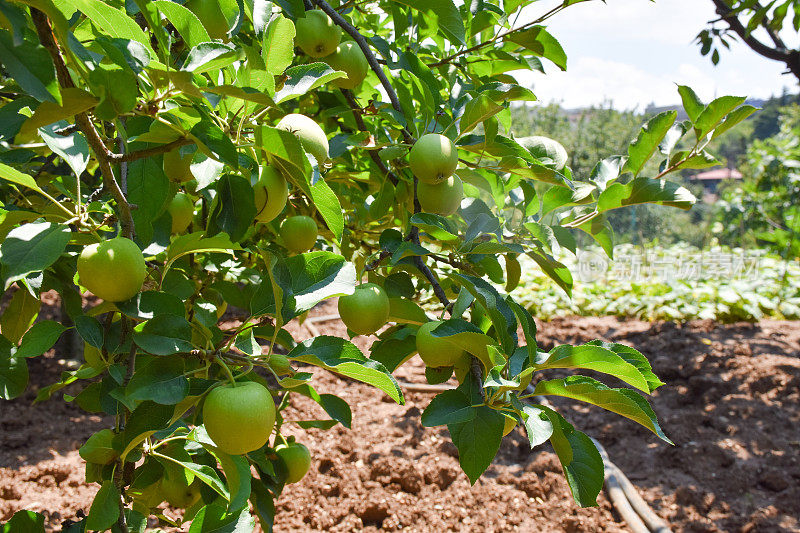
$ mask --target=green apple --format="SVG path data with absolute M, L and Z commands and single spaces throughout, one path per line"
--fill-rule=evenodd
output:
M 173 198 L 168 206 L 167 210 L 171 216 L 172 220 L 171 233 L 178 234 L 186 230 L 192 222 L 194 214 L 194 204 L 189 196 L 179 191 Z
M 458 209 L 463 198 L 463 185 L 461 180 L 458 176 L 454 175 L 436 184 L 432 184 L 420 181 L 417 187 L 418 197 L 420 205 L 425 212 L 447 216 L 454 214 Z
M 305 16 L 297 19 L 295 23 L 296 32 L 295 43 L 306 55 L 315 58 L 325 57 L 335 52 L 341 40 L 341 30 L 323 11 L 315 9 L 305 12 Z
M 317 161 L 318 165 L 322 165 L 329 159 L 329 144 L 325 133 L 319 125 L 312 119 L 304 115 L 295 113 L 284 116 L 275 127 L 294 133 L 298 137 L 304 150 L 312 155 Z
M 561 171 L 565 167 L 568 160 L 568 155 L 566 150 L 561 144 L 554 140 L 543 136 L 518 137 L 516 141 L 525 148 L 536 158 L 542 160 L 543 164 L 557 171 Z
M 231 455 L 241 455 L 261 448 L 268 440 L 274 426 L 276 410 L 271 393 L 263 386 L 254 382 L 245 382 L 234 385 L 229 383 L 214 388 L 207 396 L 203 408 L 203 422 L 208 435 L 219 449 Z
M 128 300 L 140 292 L 146 275 L 146 266 L 141 250 L 133 241 L 123 237 L 117 237 L 106 241 L 86 246 L 81 253 L 77 262 L 77 270 L 79 278 L 81 284 L 98 297 L 107 301 L 116 302 Z
M 288 197 L 288 185 L 286 180 L 280 172 L 272 166 L 265 166 L 261 168 L 259 179 L 254 188 L 255 203 L 257 212 L 256 216 L 256 220 L 263 223 L 269 222 L 276 218 L 283 210 L 286 205 Z
M 353 294 L 340 297 L 338 301 L 338 309 L 341 319 L 350 330 L 360 335 L 371 335 L 387 323 L 389 317 L 390 305 L 388 296 L 381 286 L 371 283 L 366 283 L 356 287 Z
M 196 479 L 190 484 L 187 484 L 183 476 L 175 476 L 165 475 L 161 481 L 161 487 L 164 498 L 173 508 L 182 509 L 186 509 L 199 500 L 201 496 L 201 482 Z
M 325 62 L 335 70 L 344 71 L 348 77 L 334 79 L 331 83 L 338 87 L 345 89 L 353 89 L 359 85 L 365 78 L 369 70 L 369 65 L 366 58 L 357 43 L 353 41 L 347 41 L 340 44 L 335 53 L 326 58 Z
M 286 480 L 286 484 L 295 483 L 299 481 L 305 476 L 309 469 L 310 465 L 310 453 L 306 446 L 295 442 L 291 442 L 293 443 L 278 445 L 275 449 L 277 455 L 283 460 L 287 467 L 288 472 Z
M 409 162 L 412 172 L 420 181 L 434 184 L 440 182 L 453 175 L 457 167 L 458 161 L 458 152 L 456 146 L 447 136 L 432 133 L 424 135 L 418 139 L 411 149 L 409 156 Z
M 163 169 L 166 176 L 173 182 L 182 183 L 194 179 L 190 169 L 191 164 L 193 159 L 194 153 L 182 155 L 180 149 L 176 148 L 164 154 L 163 159 Z
M 282 354 L 272 353 L 268 360 L 268 365 L 277 375 L 281 376 L 289 374 L 292 372 L 292 368 L 287 356 Z
M 286 248 L 295 253 L 303 253 L 312 249 L 315 245 L 318 233 L 316 222 L 310 217 L 302 215 L 290 217 L 284 220 L 280 227 L 280 235 Z
M 462 357 L 466 353 L 462 349 L 443 338 L 435 336 L 430 332 L 442 323 L 442 321 L 432 321 L 424 324 L 418 329 L 416 337 L 416 345 L 418 353 L 428 367 L 434 368 L 441 367 L 454 366 Z

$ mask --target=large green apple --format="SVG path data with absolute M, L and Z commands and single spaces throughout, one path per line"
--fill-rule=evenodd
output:
M 163 169 L 166 176 L 173 182 L 182 183 L 194 179 L 193 175 L 190 168 L 193 159 L 194 153 L 182 154 L 179 147 L 164 154 L 163 159 Z
M 277 455 L 283 460 L 287 467 L 288 472 L 286 480 L 286 484 L 295 483 L 299 481 L 305 476 L 309 469 L 310 465 L 310 453 L 306 446 L 295 442 L 279 445 L 275 449 Z
M 282 223 L 280 227 L 280 235 L 286 248 L 296 253 L 303 253 L 309 251 L 315 245 L 318 233 L 316 222 L 310 217 L 302 215 L 288 217 Z
M 461 180 L 458 176 L 454 175 L 437 184 L 432 184 L 425 182 L 419 182 L 417 187 L 418 197 L 420 205 L 425 212 L 447 216 L 454 214 L 458 209 L 463 198 L 463 185 Z
M 106 241 L 86 246 L 81 253 L 77 262 L 77 270 L 79 278 L 81 284 L 98 297 L 107 301 L 115 302 L 128 300 L 140 292 L 146 275 L 146 266 L 141 250 L 133 241 L 123 237 L 117 237 Z
M 335 53 L 326 58 L 325 62 L 335 70 L 344 71 L 348 77 L 334 79 L 331 83 L 343 89 L 353 89 L 359 85 L 365 78 L 369 70 L 369 65 L 366 58 L 357 43 L 353 41 L 347 41 L 340 44 Z
M 338 301 L 338 309 L 341 319 L 350 330 L 360 335 L 371 335 L 387 323 L 389 317 L 390 307 L 389 299 L 383 288 L 373 283 L 366 283 L 356 287 L 353 294 L 340 297 Z
M 272 166 L 265 166 L 261 168 L 259 179 L 254 188 L 255 205 L 257 211 L 256 220 L 263 223 L 269 222 L 276 218 L 283 210 L 286 205 L 288 197 L 288 186 L 285 178 L 280 172 Z
M 295 43 L 304 53 L 313 58 L 321 58 L 334 53 L 341 40 L 341 30 L 323 11 L 315 9 L 305 12 L 305 16 L 297 19 L 295 23 L 296 32 Z
M 194 214 L 194 204 L 189 196 L 182 192 L 178 192 L 173 198 L 168 206 L 167 210 L 171 216 L 172 220 L 171 233 L 178 234 L 186 230 L 192 222 Z
M 452 366 L 456 364 L 461 358 L 465 352 L 461 349 L 444 338 L 434 336 L 431 332 L 443 322 L 441 321 L 432 321 L 424 324 L 418 329 L 416 337 L 416 345 L 418 353 L 428 367 L 434 368 Z
M 207 396 L 203 408 L 203 422 L 208 435 L 219 449 L 231 455 L 241 455 L 261 448 L 268 440 L 274 426 L 276 411 L 272 394 L 263 386 L 254 382 L 245 382 L 234 385 L 229 383 L 214 388 Z
M 329 156 L 329 144 L 325 133 L 319 125 L 312 119 L 304 115 L 295 113 L 284 116 L 275 127 L 294 133 L 298 137 L 304 150 L 314 156 L 320 166 L 326 162 Z
M 561 144 L 554 140 L 543 136 L 518 137 L 516 141 L 525 148 L 536 158 L 542 160 L 543 164 L 557 171 L 561 171 L 565 167 L 568 160 L 568 155 L 566 150 Z
M 458 161 L 458 152 L 456 146 L 447 136 L 432 133 L 421 136 L 410 150 L 409 161 L 412 172 L 420 181 L 434 184 L 440 182 L 453 175 L 457 167 Z

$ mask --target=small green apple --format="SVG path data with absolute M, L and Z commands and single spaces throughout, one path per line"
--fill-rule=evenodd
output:
M 412 172 L 420 181 L 434 184 L 440 182 L 453 175 L 457 167 L 458 161 L 458 152 L 456 146 L 447 136 L 432 133 L 421 136 L 410 150 L 409 161 Z
M 124 237 L 117 237 L 106 241 L 86 246 L 81 253 L 77 262 L 77 270 L 80 283 L 98 297 L 107 301 L 116 302 L 128 300 L 140 292 L 146 275 L 146 266 L 142 252 L 134 242 Z
M 262 447 L 268 440 L 274 426 L 276 410 L 271 393 L 263 385 L 253 382 L 245 382 L 234 385 L 229 383 L 214 388 L 207 396 L 203 408 L 203 422 L 208 435 L 219 449 L 231 455 L 241 455 Z
M 284 220 L 280 227 L 280 235 L 286 248 L 295 253 L 303 253 L 309 251 L 315 245 L 318 233 L 317 225 L 313 218 L 302 215 L 290 217 Z
M 288 197 L 288 186 L 285 178 L 274 166 L 265 166 L 261 168 L 259 179 L 254 188 L 255 203 L 257 212 L 256 216 L 256 220 L 263 223 L 269 222 L 276 218 L 283 210 L 286 205 Z
M 305 16 L 297 19 L 295 23 L 296 32 L 295 43 L 306 55 L 315 58 L 321 58 L 334 53 L 341 40 L 341 29 L 321 10 L 314 9 L 305 12 Z
M 176 148 L 164 154 L 163 159 L 163 169 L 166 176 L 173 182 L 182 183 L 195 179 L 190 168 L 193 159 L 194 153 L 182 154 L 180 148 Z
M 182 192 L 178 192 L 169 203 L 167 210 L 172 218 L 172 222 L 171 233 L 178 234 L 186 230 L 192 222 L 194 214 L 194 204 L 189 196 Z
M 460 206 L 463 195 L 463 185 L 461 180 L 458 176 L 454 175 L 436 184 L 432 184 L 420 181 L 417 187 L 418 197 L 420 205 L 425 212 L 447 216 L 454 214 Z
M 290 132 L 296 135 L 299 139 L 304 150 L 314 156 L 320 166 L 324 164 L 329 158 L 329 144 L 325 133 L 319 125 L 312 119 L 304 115 L 293 113 L 285 116 L 279 121 L 276 127 Z
M 441 367 L 454 366 L 464 354 L 466 352 L 460 348 L 444 338 L 434 336 L 431 332 L 443 322 L 441 321 L 432 321 L 424 324 L 418 329 L 416 337 L 416 345 L 418 353 L 428 367 L 435 368 Z
M 326 58 L 325 62 L 335 70 L 344 71 L 348 77 L 335 79 L 330 82 L 338 87 L 345 89 L 353 89 L 359 85 L 365 78 L 369 70 L 369 65 L 366 58 L 357 43 L 353 41 L 347 41 L 340 44 L 335 53 Z
M 366 283 L 356 287 L 353 294 L 340 297 L 338 303 L 338 309 L 341 319 L 350 330 L 360 335 L 371 335 L 387 323 L 389 317 L 390 307 L 389 299 L 383 288 L 376 284 Z

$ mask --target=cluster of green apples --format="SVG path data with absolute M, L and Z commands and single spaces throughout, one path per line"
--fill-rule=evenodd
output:
M 422 210 L 426 212 L 446 216 L 454 214 L 458 209 L 463 198 L 463 185 L 461 180 L 455 173 L 458 162 L 458 151 L 452 140 L 442 134 L 434 133 L 428 133 L 417 140 L 411 149 L 409 155 L 409 162 L 411 170 L 418 180 L 417 195 Z

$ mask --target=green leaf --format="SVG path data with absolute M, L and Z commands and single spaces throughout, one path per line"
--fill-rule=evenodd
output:
M 120 494 L 112 479 L 104 482 L 95 497 L 86 520 L 86 529 L 101 531 L 105 531 L 111 528 L 117 521 L 119 517 L 120 507 Z
M 562 396 L 596 405 L 630 419 L 646 427 L 666 442 L 672 444 L 663 432 L 657 421 L 656 416 L 644 398 L 637 392 L 625 388 L 613 389 L 594 379 L 584 376 L 572 376 L 562 379 L 540 381 L 535 388 L 534 395 L 551 395 Z
M 318 336 L 298 344 L 287 356 L 291 360 L 313 365 L 371 385 L 383 391 L 399 404 L 404 404 L 403 394 L 396 381 L 382 364 L 377 361 L 367 359 L 353 343 L 341 338 L 326 336 Z
M 226 484 L 230 491 L 230 501 L 228 507 L 228 512 L 235 512 L 243 509 L 247 510 L 247 504 L 251 491 L 251 482 L 252 476 L 250 468 L 250 464 L 246 457 L 229 455 L 218 450 L 214 454 L 218 459 L 225 475 L 226 480 Z
M 441 241 L 451 241 L 458 240 L 458 231 L 446 218 L 439 215 L 427 213 L 416 213 L 410 218 L 409 222 L 435 239 Z
M 553 433 L 553 425 L 544 410 L 535 406 L 524 404 L 522 410 L 522 416 L 529 441 L 531 449 L 545 442 L 550 439 Z
M 64 88 L 61 95 L 62 99 L 61 104 L 48 101 L 43 102 L 39 104 L 34 113 L 23 125 L 20 131 L 24 134 L 35 134 L 37 129 L 72 117 L 89 109 L 98 103 L 98 99 L 89 93 L 83 90 L 75 88 Z M 64 122 L 58 126 L 62 128 L 69 124 Z
M 348 262 L 340 255 L 325 251 L 317 251 L 297 255 L 286 259 L 286 265 L 291 275 L 291 288 L 294 299 L 294 307 L 295 315 L 310 309 L 323 300 L 332 297 L 352 294 L 355 288 L 357 277 L 355 267 L 352 263 Z
M 696 198 L 688 189 L 675 183 L 664 180 L 639 177 L 626 184 L 614 183 L 601 193 L 598 199 L 597 208 L 599 212 L 603 212 L 630 205 L 653 203 L 686 209 L 690 208 L 696 202 Z
M 14 515 L 4 524 L 0 530 L 3 533 L 45 533 L 44 520 L 44 515 L 31 511 L 21 510 L 14 513 Z
M 89 437 L 87 441 L 80 447 L 79 452 L 80 457 L 89 463 L 102 464 L 107 464 L 114 460 L 118 454 L 114 449 L 112 443 L 113 443 L 114 433 L 109 429 L 103 429 Z
M 681 86 L 678 87 L 678 91 L 681 97 L 684 109 L 692 122 L 696 121 L 705 108 L 705 106 L 697 95 L 694 90 L 687 86 Z
M 533 259 L 537 263 L 544 273 L 565 291 L 569 297 L 572 293 L 573 281 L 572 275 L 568 268 L 563 264 L 550 255 L 540 250 L 530 250 L 527 255 Z
M 223 497 L 226 501 L 230 501 L 230 492 L 226 484 L 222 482 L 216 470 L 208 465 L 196 463 L 172 457 L 166 458 L 157 455 L 160 462 L 165 465 L 174 466 L 176 463 L 192 473 L 205 484 Z
M 139 406 L 134 409 L 129 418 L 123 436 L 124 451 L 121 455 L 123 460 L 138 444 L 157 431 L 165 428 L 170 425 L 172 417 L 175 411 L 174 406 L 161 405 L 151 401 L 144 401 Z
M 151 291 L 145 291 L 138 294 L 133 298 L 124 302 L 120 302 L 116 303 L 116 307 L 126 316 L 140 320 L 149 320 L 160 314 L 167 314 L 179 316 L 184 316 L 185 312 L 184 302 L 176 296 L 165 292 Z
M 484 94 L 480 94 L 468 102 L 465 107 L 464 113 L 461 118 L 460 125 L 460 136 L 468 133 L 475 129 L 479 124 L 503 110 L 505 107 L 496 103 L 488 96 Z
M 273 531 L 273 526 L 275 514 L 275 508 L 272 495 L 260 479 L 253 478 L 251 482 L 251 496 L 250 500 L 253 505 L 253 512 L 258 518 L 260 524 L 263 531 L 268 532 Z
M 205 151 L 208 155 L 233 168 L 238 168 L 239 162 L 237 149 L 229 135 L 224 132 L 214 123 L 210 117 L 206 116 L 191 128 L 190 135 L 199 143 L 199 147 Z
M 448 38 L 451 42 L 462 45 L 466 44 L 465 37 L 466 35 L 462 16 L 452 0 L 397 0 L 397 3 L 404 4 L 427 15 L 431 21 L 435 23 L 444 36 Z
M 191 342 L 192 334 L 192 328 L 188 321 L 182 316 L 168 315 L 159 315 L 154 318 L 134 327 L 133 339 L 136 344 L 145 351 L 154 355 L 171 355 L 175 353 L 188 352 L 194 348 Z
M 506 353 L 512 353 L 517 341 L 517 325 L 514 313 L 505 300 L 493 286 L 483 279 L 468 275 L 454 273 L 449 276 L 456 283 L 471 293 L 472 295 L 486 310 L 494 325 L 496 334 Z
M 576 503 L 582 507 L 588 507 L 597 506 L 596 499 L 603 485 L 604 475 L 603 461 L 596 447 L 589 437 L 583 433 L 574 429 L 561 415 L 549 408 L 542 406 L 536 406 L 545 412 L 550 420 L 553 429 L 550 441 L 561 463 L 565 475 Z
M 536 370 L 540 370 L 556 368 L 579 368 L 592 370 L 608 374 L 618 378 L 646 393 L 651 393 L 653 389 L 647 379 L 636 366 L 628 362 L 612 350 L 595 344 L 586 344 L 581 346 L 561 345 L 554 347 L 548 354 L 540 353 L 541 361 L 537 361 Z
M 412 300 L 405 298 L 401 298 L 389 297 L 390 306 L 389 321 L 401 324 L 411 324 L 420 325 L 429 321 L 429 319 L 423 309 Z
M 252 517 L 248 508 L 228 514 L 226 508 L 217 504 L 211 504 L 200 509 L 193 519 L 188 533 L 250 533 L 255 530 L 255 519 Z
M 664 384 L 653 372 L 650 364 L 646 357 L 637 350 L 629 346 L 616 343 L 610 343 L 599 340 L 594 340 L 586 344 L 599 346 L 612 351 L 630 364 L 636 367 L 641 375 L 644 377 L 648 384 L 649 392 L 653 391 Z
M 707 106 L 694 122 L 695 132 L 698 139 L 702 139 L 719 125 L 722 120 L 731 112 L 746 101 L 746 97 L 724 96 L 715 99 Z
M 50 349 L 54 345 L 66 328 L 58 322 L 48 320 L 34 324 L 25 334 L 22 338 L 20 345 L 15 354 L 16 358 L 25 358 L 38 357 Z
M 712 138 L 716 138 L 744 120 L 754 113 L 758 108 L 748 105 L 743 105 L 726 115 L 724 119 L 714 130 Z
M 214 70 L 218 70 L 231 64 L 238 59 L 238 54 L 234 45 L 217 42 L 204 42 L 199 44 L 190 50 L 181 70 L 198 74 Z
M 205 237 L 203 232 L 197 232 L 181 236 L 172 241 L 167 250 L 167 261 L 164 274 L 176 260 L 188 254 L 206 252 L 234 254 L 232 252 L 242 250 L 238 244 L 232 242 L 228 236 L 224 234 L 219 234 L 212 237 Z
M 277 15 L 267 24 L 263 41 L 262 54 L 267 72 L 276 75 L 281 75 L 286 68 L 290 66 L 294 58 L 294 38 L 296 33 L 294 23 L 282 15 Z
M 155 0 L 153 3 L 175 28 L 183 39 L 187 46 L 193 48 L 201 43 L 211 41 L 211 39 L 202 23 L 193 12 L 185 7 L 170 0 Z
M 325 63 L 316 62 L 288 68 L 284 73 L 287 78 L 283 86 L 275 95 L 275 101 L 280 104 L 288 100 L 305 94 L 335 79 L 347 76 L 344 72 L 334 70 Z
M 64 121 L 40 128 L 39 133 L 42 138 L 51 150 L 62 158 L 70 167 L 73 171 L 76 177 L 80 177 L 86 168 L 90 158 L 90 152 L 88 144 L 84 136 L 80 132 L 75 132 L 69 135 L 62 135 L 54 133 L 56 129 L 63 128 L 69 125 Z
M 385 366 L 389 372 L 393 372 L 401 365 L 410 359 L 416 352 L 416 337 L 415 337 L 413 328 L 404 327 L 400 328 L 393 328 L 381 333 L 380 339 L 373 344 L 370 351 L 370 358 L 379 362 Z
M 27 385 L 29 377 L 27 363 L 25 359 L 19 359 L 12 357 L 11 352 L 14 347 L 6 338 L 0 335 L 0 398 L 7 400 L 14 399 L 23 393 Z
M 164 172 L 160 159 L 151 157 L 139 159 L 129 163 L 127 174 L 128 193 L 127 197 L 130 202 L 139 206 L 132 213 L 135 225 L 137 241 L 143 246 L 150 242 L 153 236 L 153 223 L 167 208 L 171 197 L 169 193 L 170 188 L 169 181 Z
M 101 0 L 65 0 L 65 3 L 87 16 L 98 30 L 112 37 L 134 40 L 143 45 L 153 58 L 158 57 L 150 44 L 148 35 L 144 32 L 134 19 L 121 10 Z
M 453 443 L 457 447 L 459 454 L 459 463 L 473 485 L 491 463 L 499 449 L 506 417 L 497 411 L 485 406 L 474 407 L 475 416 L 467 422 L 449 424 L 448 427 Z
M 253 221 L 257 212 L 254 197 L 254 193 L 249 181 L 240 175 L 228 174 L 218 180 L 216 186 L 217 193 L 212 204 L 208 219 L 208 235 L 213 236 L 222 231 L 226 232 L 234 242 L 242 239 Z
M 22 225 L 10 231 L 0 246 L 0 262 L 3 266 L 3 272 L 6 288 L 14 281 L 24 278 L 31 273 L 43 271 L 55 262 L 64 251 L 71 235 L 69 227 L 65 225 L 46 222 L 36 222 Z
M 26 40 L 15 46 L 11 34 L 6 31 L 0 31 L 0 61 L 9 75 L 15 80 L 24 91 L 41 102 L 47 101 L 61 103 L 61 95 L 55 73 L 55 68 L 49 53 L 42 45 Z
M 42 189 L 38 185 L 32 177 L 0 162 L 0 178 L 5 180 L 31 189 L 41 193 Z
M 290 387 L 292 392 L 296 392 L 310 398 L 320 405 L 331 418 L 333 423 L 332 425 L 328 425 L 328 428 L 334 426 L 337 422 L 350 429 L 352 421 L 352 412 L 347 402 L 337 396 L 330 394 L 320 394 L 306 382 L 298 386 Z M 287 386 L 282 381 L 281 386 Z
M 142 368 L 137 368 L 126 388 L 126 395 L 130 398 L 136 400 L 149 400 L 159 404 L 168 405 L 175 405 L 185 398 L 189 392 L 189 382 L 184 373 L 184 363 L 181 358 L 169 357 L 153 358 Z
M 543 57 L 551 61 L 563 71 L 567 69 L 567 56 L 559 42 L 542 26 L 533 26 L 532 28 L 519 32 L 512 33 L 509 40 L 526 48 L 538 56 Z
M 422 414 L 421 418 L 421 422 L 424 427 L 431 427 L 443 425 L 464 423 L 474 419 L 477 414 L 477 408 L 473 407 L 469 399 L 464 393 L 459 390 L 447 390 L 434 397 Z
M 17 345 L 19 341 L 25 333 L 32 325 L 38 315 L 41 304 L 40 300 L 31 295 L 26 289 L 20 288 L 14 292 L 9 303 L 5 311 L 0 317 L 0 330 L 5 338 Z
M 473 324 L 462 319 L 450 319 L 444 321 L 433 329 L 430 333 L 436 337 L 441 338 L 478 358 L 487 370 L 496 365 L 491 359 L 487 347 L 496 342 L 493 338 L 486 334 L 479 328 Z
M 673 110 L 663 112 L 650 119 L 643 127 L 635 140 L 629 145 L 628 152 L 628 159 L 623 168 L 623 172 L 629 171 L 633 173 L 634 177 L 638 175 L 655 152 L 662 140 L 667 134 L 677 118 L 677 112 Z
M 94 107 L 94 114 L 99 118 L 110 121 L 114 120 L 117 116 L 130 112 L 136 107 L 139 90 L 136 75 L 130 69 L 111 64 L 99 64 L 88 76 L 95 95 L 99 96 L 100 102 Z

